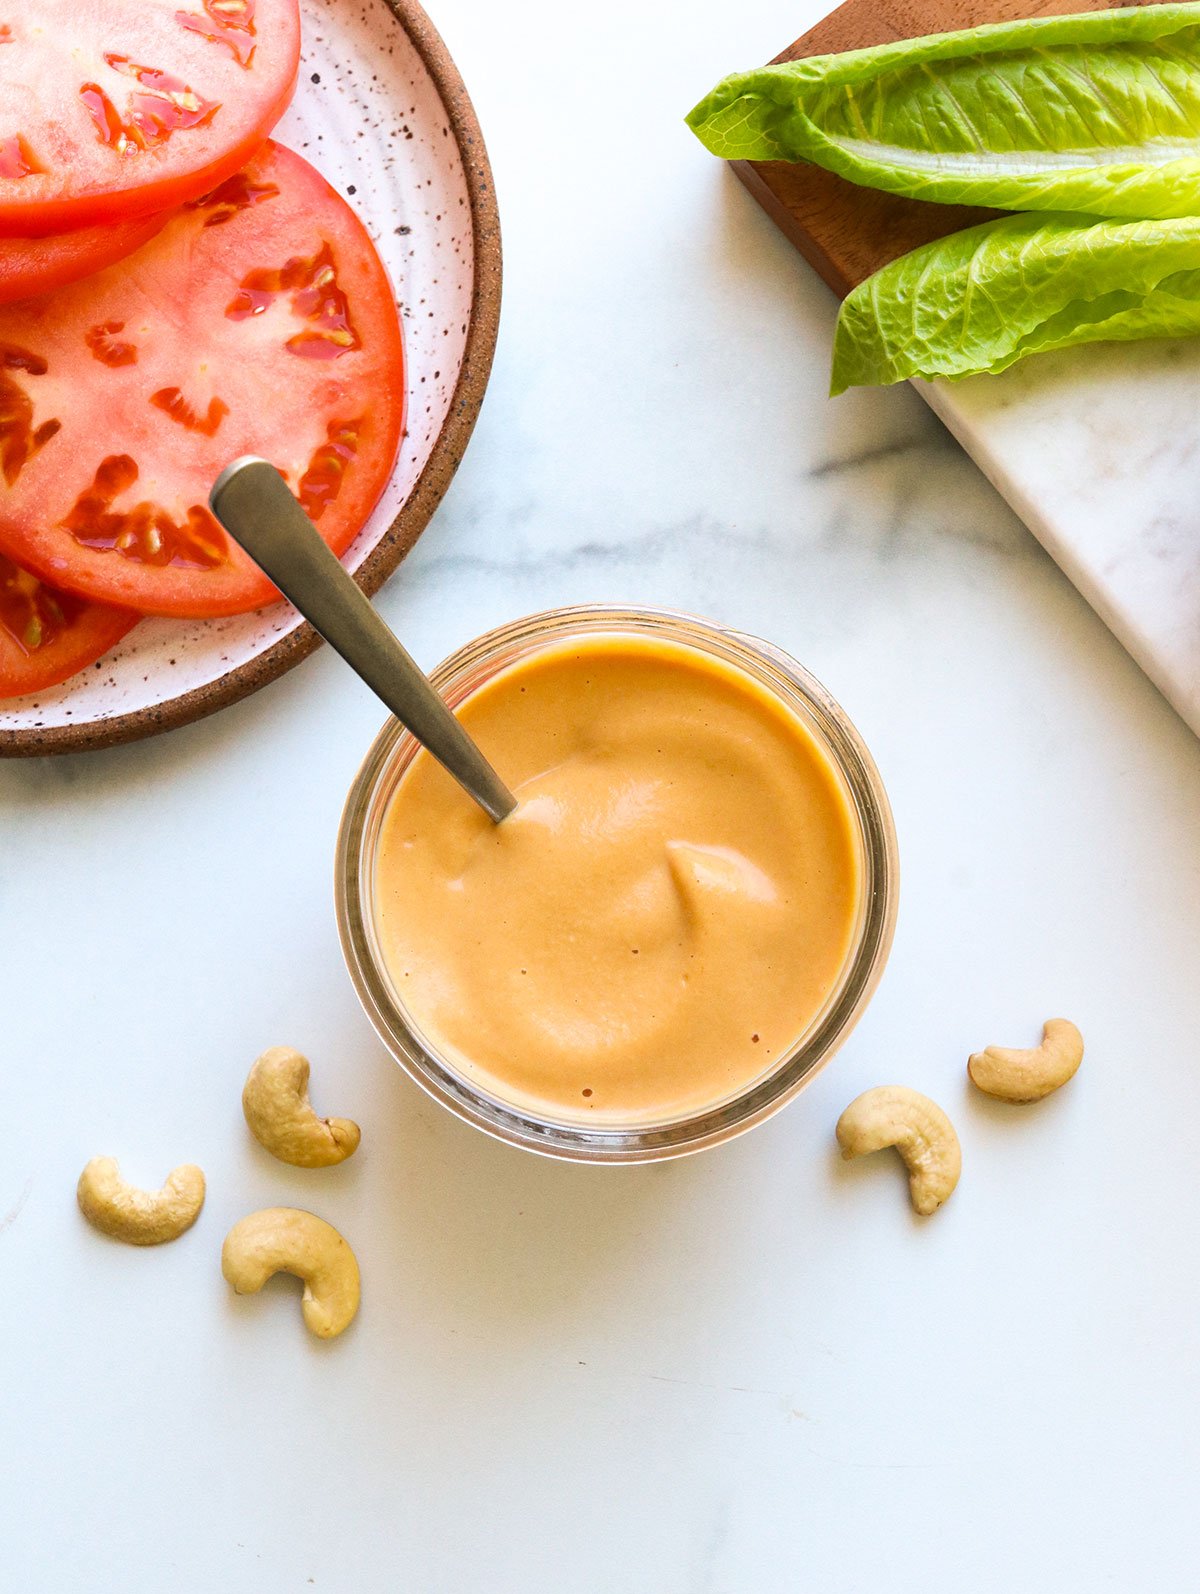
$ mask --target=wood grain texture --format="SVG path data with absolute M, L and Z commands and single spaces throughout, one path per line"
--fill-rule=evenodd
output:
M 909 250 L 993 216 L 996 212 L 972 207 L 943 205 L 899 197 L 860 187 L 817 167 L 801 163 L 736 161 L 730 163 L 740 180 L 828 284 L 842 297 L 876 270 Z M 1097 11 L 1150 0 L 848 0 L 774 59 L 779 62 L 873 46 L 901 39 L 1036 16 Z

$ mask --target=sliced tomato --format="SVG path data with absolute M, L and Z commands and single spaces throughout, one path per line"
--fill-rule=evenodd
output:
M 23 0 L 0 8 L 0 235 L 30 237 L 77 229 L 133 215 L 168 210 L 208 191 L 242 167 L 282 114 L 295 87 L 300 43 L 298 0 Z
M 161 230 L 167 219 L 166 214 L 133 219 L 113 224 L 39 238 L 25 239 L 0 237 L 0 305 L 49 291 L 93 273 L 129 255 Z
M 141 617 L 134 612 L 103 606 L 47 585 L 0 554 L 0 698 L 20 696 L 59 684 L 105 654 Z
M 210 486 L 225 464 L 248 452 L 266 457 L 279 468 L 331 547 L 342 553 L 365 522 L 394 467 L 404 412 L 403 354 L 398 314 L 388 277 L 359 219 L 312 167 L 295 153 L 269 143 L 242 173 L 170 221 L 159 235 L 127 260 L 52 294 L 0 309 L 0 549 L 49 581 L 109 603 L 159 614 L 206 617 L 259 607 L 279 596 L 257 567 L 229 540 L 206 507 Z

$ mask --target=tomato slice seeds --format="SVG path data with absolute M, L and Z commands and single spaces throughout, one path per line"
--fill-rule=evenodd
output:
M 245 164 L 285 110 L 295 86 L 301 32 L 296 0 L 47 0 L 25 0 L 9 9 L 0 38 L 0 236 L 42 236 L 169 210 L 210 190 Z
M 390 284 L 365 230 L 348 206 L 299 155 L 269 143 L 242 172 L 178 212 L 149 244 L 121 263 L 47 297 L 0 308 L 0 530 L 0 549 L 48 581 L 112 605 L 161 614 L 200 616 L 235 613 L 273 601 L 277 592 L 219 526 L 206 505 L 211 483 L 228 461 L 250 452 L 273 460 L 335 551 L 342 552 L 361 528 L 391 475 L 405 408 L 400 324 Z
M 0 699 L 24 695 L 59 684 L 105 654 L 141 618 L 135 613 L 103 606 L 49 586 L 0 554 Z

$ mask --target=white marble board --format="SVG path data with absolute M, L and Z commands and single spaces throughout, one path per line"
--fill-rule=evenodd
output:
M 1200 341 L 1186 340 L 1088 347 L 1035 358 L 1000 375 L 914 385 L 1193 730 L 1200 733 L 1200 507 L 1196 494 L 1200 443 Z

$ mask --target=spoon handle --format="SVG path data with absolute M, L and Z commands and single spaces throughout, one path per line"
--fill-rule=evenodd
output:
M 480 750 L 325 542 L 274 466 L 264 459 L 246 455 L 230 464 L 217 479 L 210 494 L 210 507 L 221 524 L 318 632 L 364 680 L 402 724 L 432 753 L 496 823 L 516 807 L 516 802 Z

